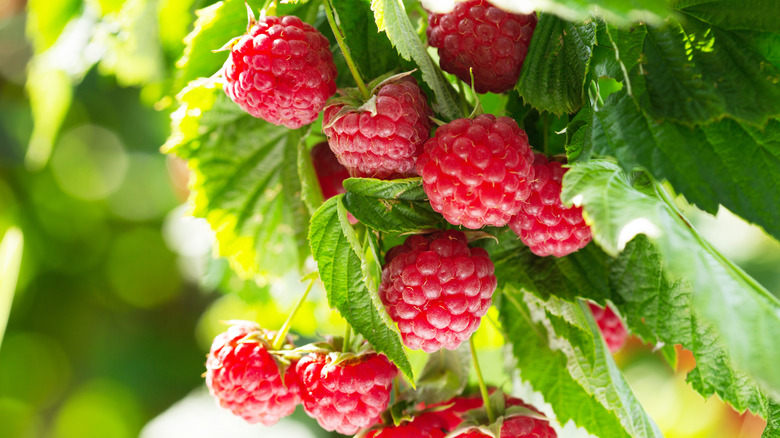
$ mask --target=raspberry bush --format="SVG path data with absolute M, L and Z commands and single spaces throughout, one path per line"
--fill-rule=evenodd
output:
M 192 172 L 190 208 L 216 231 L 216 256 L 226 258 L 236 276 L 263 285 L 281 284 L 281 278 L 304 277 L 324 292 L 305 299 L 311 318 L 290 317 L 279 332 L 298 334 L 295 344 L 274 345 L 234 328 L 217 338 L 207 363 L 207 382 L 218 402 L 246 420 L 270 424 L 291 413 L 297 403 L 326 430 L 372 437 L 440 436 L 555 437 L 570 422 L 598 437 L 662 437 L 662 431 L 638 401 L 612 355 L 631 336 L 627 347 L 653 349 L 673 367 L 680 347 L 691 352 L 697 365 L 689 373 L 690 386 L 704 397 L 716 396 L 739 412 L 749 411 L 767 420 L 764 437 L 780 437 L 780 301 L 703 238 L 685 215 L 696 207 L 712 215 L 722 206 L 780 239 L 780 63 L 777 56 L 780 15 L 772 2 L 753 1 L 741 8 L 725 9 L 724 2 L 643 0 L 639 3 L 562 0 L 535 3 L 541 10 L 525 10 L 529 2 L 471 0 L 462 2 L 373 0 L 248 1 L 256 21 L 247 22 L 244 0 L 223 0 L 200 11 L 172 81 L 178 109 L 172 112 L 172 133 L 163 151 L 186 160 Z M 480 371 L 488 344 L 508 355 L 505 380 Z M 546 403 L 538 406 L 513 401 L 524 388 L 532 388 Z M 293 288 L 270 300 L 279 312 L 300 292 Z M 342 327 L 325 317 L 330 311 L 343 318 Z M 344 338 L 329 336 L 347 326 Z

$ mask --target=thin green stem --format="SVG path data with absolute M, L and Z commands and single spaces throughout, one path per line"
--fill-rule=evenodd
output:
M 351 56 L 350 52 L 336 23 L 332 7 L 329 0 L 322 0 L 328 21 L 339 46 L 341 49 L 347 63 L 349 69 L 364 99 L 367 100 L 370 98 L 370 94 L 358 71 L 356 66 Z
M 458 80 L 457 85 L 458 83 L 458 91 L 461 108 L 462 113 L 464 117 L 468 117 L 470 113 L 468 109 L 468 105 L 464 84 L 462 81 Z
M 478 380 L 480 391 L 489 421 L 491 424 L 495 422 L 496 418 L 491 404 L 490 403 L 488 390 L 483 378 L 479 364 L 473 336 L 470 339 L 470 348 L 475 372 Z
M 683 224 L 689 229 L 696 240 L 700 244 L 710 252 L 714 257 L 728 268 L 734 271 L 742 280 L 768 298 L 777 301 L 776 297 L 770 293 L 759 283 L 721 253 L 699 234 L 693 226 L 677 207 L 670 195 L 666 191 L 659 182 L 654 181 L 655 190 L 661 199 L 672 211 Z
M 263 5 L 264 6 L 260 9 L 263 11 L 272 11 L 274 15 L 278 4 L 278 0 L 266 0 Z M 272 5 L 273 5 L 271 9 L 268 8 Z
M 312 278 L 307 288 L 277 334 L 273 341 L 272 350 L 280 350 L 284 344 L 285 339 L 290 330 L 293 319 L 305 301 L 314 284 L 315 280 L 316 279 Z
M 348 322 L 346 325 L 346 329 L 343 342 L 342 352 L 346 353 L 351 352 L 351 346 L 350 348 L 351 340 L 351 334 L 352 332 L 351 327 Z

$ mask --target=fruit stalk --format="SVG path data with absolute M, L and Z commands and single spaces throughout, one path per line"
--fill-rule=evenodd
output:
M 362 97 L 366 100 L 370 99 L 370 94 L 366 86 L 359 73 L 348 48 L 335 21 L 332 7 L 329 0 L 322 0 L 327 18 L 328 21 L 339 46 L 341 49 L 347 63 L 349 69 L 361 93 Z
M 479 364 L 473 336 L 469 339 L 471 354 L 475 372 L 478 380 L 480 391 L 488 418 L 490 424 L 494 423 L 496 419 L 491 403 L 490 403 L 488 390 L 483 378 Z
M 309 285 L 284 323 L 273 340 L 273 344 L 272 346 L 273 350 L 280 350 L 284 344 L 284 341 L 291 327 L 292 321 L 306 299 L 314 284 L 316 278 L 311 278 Z

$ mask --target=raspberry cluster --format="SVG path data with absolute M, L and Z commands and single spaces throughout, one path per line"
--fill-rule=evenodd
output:
M 491 298 L 497 284 L 493 264 L 483 248 L 470 248 L 465 234 L 454 229 L 427 235 L 416 235 L 408 237 L 403 245 L 397 246 L 388 251 L 379 289 L 380 297 L 391 317 L 398 325 L 404 345 L 412 349 L 421 349 L 426 352 L 433 352 L 443 348 L 454 349 L 469 338 L 478 327 L 482 316 L 486 314 L 491 304 Z
M 608 306 L 604 308 L 589 302 L 590 309 L 611 352 L 614 353 L 620 350 L 626 342 L 628 336 L 626 328 L 618 315 Z
M 450 430 L 446 421 L 438 412 L 426 412 L 416 416 L 411 420 L 396 426 L 389 426 L 369 432 L 366 438 L 419 438 L 423 437 L 430 438 L 444 438 Z
M 565 207 L 560 198 L 562 187 L 562 178 L 566 171 L 558 161 L 548 161 L 543 154 L 535 153 L 533 164 L 535 178 L 531 186 L 531 194 L 521 210 L 509 223 L 510 227 L 531 250 L 535 255 L 562 257 L 578 250 L 586 245 L 592 238 L 591 230 L 584 220 L 581 207 Z
M 300 401 L 298 386 L 293 367 L 288 368 L 283 381 L 276 363 L 268 351 L 269 347 L 263 339 L 269 339 L 271 333 L 263 331 L 255 324 L 248 322 L 240 322 L 215 338 L 212 345 L 207 361 L 206 383 L 211 393 L 218 401 L 220 405 L 251 423 L 259 422 L 265 425 L 271 425 L 293 412 Z
M 504 418 L 500 431 L 500 436 L 496 438 L 557 438 L 557 434 L 554 429 L 550 426 L 548 421 L 530 416 L 518 415 L 509 415 Z M 491 438 L 491 436 L 475 428 L 465 430 L 462 434 L 454 435 L 458 438 Z M 517 398 L 507 397 L 506 402 L 506 407 L 518 406 L 532 411 L 538 414 L 542 414 L 536 409 Z
M 537 21 L 535 14 L 524 15 L 508 13 L 494 6 L 486 0 L 471 0 L 457 3 L 453 11 L 445 14 L 429 13 L 429 25 L 427 29 L 428 42 L 433 47 L 437 47 L 442 69 L 455 75 L 466 83 L 471 83 L 471 72 L 473 72 L 475 91 L 479 93 L 493 92 L 499 93 L 512 89 L 518 81 L 520 74 Z
M 328 41 L 318 30 L 294 16 L 263 16 L 232 46 L 230 54 L 223 67 L 224 89 L 230 98 L 249 114 L 275 124 L 294 129 L 313 122 L 324 107 L 326 102 L 336 91 L 335 77 L 337 73 Z
M 422 145 L 428 139 L 431 126 L 430 118 L 433 113 L 427 102 L 427 97 L 412 76 L 406 76 L 381 85 L 369 102 L 359 108 L 346 110 L 342 104 L 327 106 L 324 113 L 323 130 L 327 137 L 331 149 L 353 177 L 367 177 L 383 179 L 389 179 L 415 176 L 414 166 L 416 157 L 422 152 Z
M 438 128 L 434 136 L 424 144 L 424 153 L 417 159 L 417 169 L 423 180 L 423 187 L 434 210 L 440 213 L 453 225 L 462 225 L 468 228 L 477 229 L 485 225 L 503 226 L 519 211 L 531 192 L 531 184 L 534 178 L 533 157 L 526 134 L 513 119 L 506 117 L 497 118 L 489 113 L 470 119 L 458 119 Z
M 357 356 L 335 363 L 333 355 L 313 354 L 303 357 L 296 365 L 296 373 L 299 379 L 301 390 L 301 398 L 306 412 L 317 421 L 324 429 L 348 435 L 352 435 L 377 423 L 380 415 L 387 407 L 389 401 L 392 382 L 397 373 L 397 368 L 384 355 L 372 353 Z

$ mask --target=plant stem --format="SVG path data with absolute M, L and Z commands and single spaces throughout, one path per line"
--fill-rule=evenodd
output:
M 273 350 L 280 350 L 284 344 L 284 341 L 291 327 L 292 320 L 302 306 L 313 286 L 316 279 L 312 278 L 306 290 L 286 320 L 274 339 L 272 347 Z
M 344 339 L 343 341 L 342 352 L 345 353 L 351 352 L 350 344 L 351 342 L 351 326 L 347 322 L 346 329 Z
M 347 46 L 336 23 L 332 7 L 329 0 L 322 0 L 328 21 L 339 46 L 341 49 L 347 63 L 349 69 L 364 99 L 367 100 L 370 98 L 370 94 L 358 71 Z
M 480 391 L 489 421 L 491 424 L 495 422 L 496 418 L 491 404 L 490 403 L 488 390 L 483 378 L 479 364 L 473 336 L 470 339 L 470 347 L 472 359 L 479 385 Z

